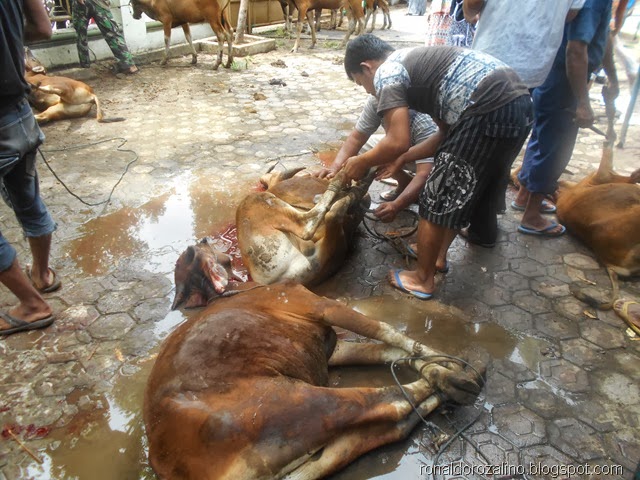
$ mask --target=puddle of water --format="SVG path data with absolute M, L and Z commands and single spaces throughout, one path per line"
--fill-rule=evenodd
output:
M 229 225 L 235 223 L 235 207 L 252 189 L 253 183 L 219 177 L 213 183 L 209 177 L 193 178 L 188 174 L 174 180 L 172 191 L 154 199 L 137 208 L 126 207 L 107 215 L 93 219 L 80 228 L 80 237 L 67 244 L 66 251 L 84 273 L 92 275 L 104 274 L 118 262 L 132 259 L 141 263 L 139 267 L 157 273 L 172 272 L 178 255 L 197 239 L 206 236 L 229 235 Z
M 328 150 L 319 151 L 314 154 L 320 161 L 324 167 L 329 167 L 333 162 L 338 152 L 337 148 Z
M 51 442 L 47 451 L 38 453 L 44 462 L 40 464 L 33 463 L 26 468 L 26 478 L 37 478 L 75 480 L 89 479 L 96 480 L 130 479 L 151 480 L 156 478 L 147 464 L 147 452 L 142 415 L 143 390 L 155 356 L 151 356 L 147 360 L 140 362 L 138 370 L 131 376 L 119 376 L 109 393 L 99 393 L 88 391 L 74 391 L 67 400 L 79 406 L 88 401 L 68 425 L 53 430 L 47 438 Z

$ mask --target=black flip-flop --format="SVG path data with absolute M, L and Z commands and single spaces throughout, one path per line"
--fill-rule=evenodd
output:
M 38 329 L 45 328 L 49 326 L 53 323 L 55 318 L 53 314 L 47 317 L 33 322 L 28 322 L 14 317 L 4 312 L 0 312 L 0 318 L 13 327 L 11 328 L 0 330 L 0 335 L 8 335 L 24 331 L 28 331 Z
M 59 280 L 55 271 L 53 268 L 49 267 L 49 270 L 53 276 L 53 282 L 49 285 L 42 288 L 38 288 L 35 284 L 31 276 L 31 268 L 28 264 L 25 268 L 25 273 L 29 279 L 36 290 L 41 293 L 49 293 L 54 292 L 60 289 L 63 283 Z

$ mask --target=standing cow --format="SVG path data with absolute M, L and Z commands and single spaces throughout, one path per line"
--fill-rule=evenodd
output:
M 131 0 L 131 5 L 133 9 L 133 17 L 140 20 L 142 13 L 163 24 L 165 44 L 165 54 L 161 65 L 167 64 L 172 27 L 182 26 L 185 36 L 192 50 L 192 64 L 197 64 L 197 54 L 193 46 L 189 23 L 208 22 L 217 36 L 218 46 L 218 55 L 213 70 L 217 69 L 222 62 L 224 42 L 226 41 L 228 46 L 228 60 L 224 68 L 229 68 L 232 63 L 232 28 L 226 10 L 230 0 L 225 0 L 224 6 L 219 5 L 218 0 Z

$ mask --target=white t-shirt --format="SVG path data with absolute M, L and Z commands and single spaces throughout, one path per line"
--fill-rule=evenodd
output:
M 569 10 L 580 10 L 586 0 L 487 0 L 480 16 L 472 48 L 489 54 L 501 60 L 515 70 L 528 88 L 537 87 L 545 81 L 562 40 L 566 16 Z

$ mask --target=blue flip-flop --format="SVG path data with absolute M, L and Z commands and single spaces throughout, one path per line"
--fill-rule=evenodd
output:
M 537 236 L 554 237 L 558 237 L 562 235 L 566 232 L 566 227 L 555 222 L 552 222 L 550 225 L 543 229 L 538 230 L 521 225 L 517 229 L 520 233 L 532 235 Z M 551 232 L 555 227 L 560 226 L 561 230 L 557 232 Z
M 544 200 L 543 201 L 540 208 L 540 213 L 545 214 L 551 214 L 556 213 L 558 207 Z M 510 205 L 512 209 L 517 211 L 524 212 L 526 207 L 522 205 L 519 205 L 513 200 Z
M 397 269 L 393 272 L 395 284 L 391 283 L 392 287 L 396 288 L 406 293 L 408 293 L 419 299 L 424 300 L 428 300 L 432 298 L 434 294 L 419 291 L 415 290 L 411 290 L 405 287 L 400 279 L 399 274 L 402 270 Z
M 405 241 L 405 246 L 407 254 L 409 257 L 417 260 L 417 252 L 412 248 L 410 243 L 406 242 Z M 445 266 L 442 268 L 436 268 L 436 272 L 445 274 L 449 272 L 449 268 L 450 268 L 448 260 L 447 259 Z

